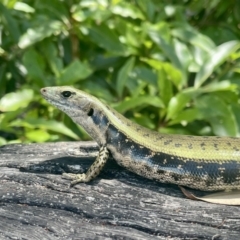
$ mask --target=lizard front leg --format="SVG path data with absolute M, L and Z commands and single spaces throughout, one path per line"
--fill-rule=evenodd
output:
M 81 182 L 88 182 L 95 178 L 101 171 L 107 161 L 108 157 L 109 157 L 109 153 L 106 147 L 107 146 L 102 146 L 99 151 L 97 158 L 87 171 L 88 172 L 81 174 L 80 174 L 62 173 L 63 178 L 70 179 L 74 181 L 71 181 L 71 186 Z

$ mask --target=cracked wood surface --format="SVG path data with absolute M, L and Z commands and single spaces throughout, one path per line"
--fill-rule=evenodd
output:
M 98 178 L 89 183 L 81 183 L 69 189 L 69 180 L 61 178 L 61 172 L 85 172 L 94 160 L 98 150 L 97 145 L 93 142 L 63 142 L 61 143 L 29 144 L 21 144 L 7 145 L 0 147 L 0 239 L 109 239 L 213 239 L 217 240 L 224 239 L 240 239 L 240 207 L 218 205 L 186 199 L 177 186 L 163 184 L 140 177 L 120 167 L 111 158 Z M 198 191 L 193 191 L 198 195 L 203 194 Z

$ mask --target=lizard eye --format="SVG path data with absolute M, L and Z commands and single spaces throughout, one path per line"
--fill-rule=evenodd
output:
M 64 91 L 60 94 L 65 98 L 69 98 L 72 94 L 72 92 L 68 91 Z

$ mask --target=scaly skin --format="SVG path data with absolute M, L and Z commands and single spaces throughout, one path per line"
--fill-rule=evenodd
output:
M 73 179 L 72 184 L 89 181 L 98 175 L 107 160 L 109 151 L 111 153 L 118 164 L 125 167 L 129 170 L 147 178 L 157 180 L 161 182 L 176 184 L 206 191 L 233 189 L 240 189 L 240 138 L 207 136 L 208 137 L 165 134 L 157 133 L 130 121 L 110 107 L 104 104 L 96 98 L 82 91 L 66 86 L 61 87 L 48 87 L 41 89 L 41 93 L 46 100 L 70 116 L 74 122 L 82 126 L 94 140 L 98 143 L 101 148 L 97 158 L 86 174 L 64 174 L 65 177 Z

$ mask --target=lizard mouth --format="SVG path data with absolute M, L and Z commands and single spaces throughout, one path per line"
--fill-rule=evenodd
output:
M 79 115 L 80 108 L 77 106 L 76 105 L 75 101 L 73 101 L 67 98 L 62 97 L 61 92 L 62 91 L 55 90 L 57 91 L 52 91 L 52 88 L 45 87 L 47 88 L 42 88 L 40 91 L 44 99 L 46 100 L 51 104 L 61 110 L 67 114 L 71 117 L 75 117 Z M 82 99 L 85 97 L 78 97 Z
M 44 99 L 45 99 L 50 103 L 55 106 L 60 107 L 58 108 L 62 108 L 63 104 L 61 101 L 61 98 L 55 95 L 56 94 L 51 94 L 51 91 L 47 91 L 49 90 L 46 88 L 42 88 L 40 91 Z M 67 103 L 63 103 L 66 105 L 67 105 Z

